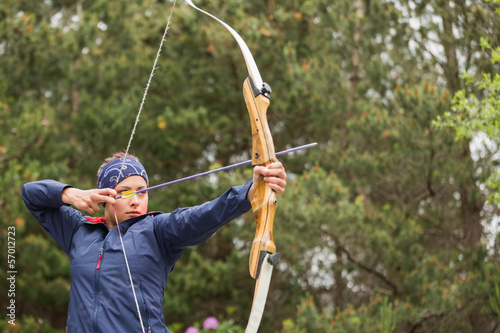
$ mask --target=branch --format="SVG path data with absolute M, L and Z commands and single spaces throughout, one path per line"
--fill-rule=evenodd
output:
M 443 313 L 438 313 L 436 314 L 431 314 L 422 318 L 421 320 L 411 327 L 411 329 L 409 333 L 417 332 L 417 329 L 421 327 L 422 327 L 425 322 L 430 320 L 434 318 L 438 318 L 437 319 L 444 317 L 446 315 Z
M 347 256 L 348 260 L 367 272 L 376 276 L 380 279 L 391 288 L 393 295 L 398 295 L 399 291 L 396 283 L 387 278 L 384 274 L 378 271 L 374 268 L 367 265 L 356 259 L 339 240 L 339 237 L 333 233 L 323 228 L 319 228 L 322 232 L 333 238 L 340 250 Z

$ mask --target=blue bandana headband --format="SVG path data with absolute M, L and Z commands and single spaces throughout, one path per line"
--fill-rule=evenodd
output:
M 128 177 L 136 175 L 141 176 L 144 178 L 149 187 L 149 182 L 148 177 L 146 171 L 144 167 L 140 162 L 133 158 L 127 157 L 124 164 L 123 157 L 112 161 L 105 166 L 101 171 L 98 177 L 98 188 L 101 189 L 106 188 L 110 188 L 114 189 L 119 182 Z M 120 168 L 123 165 L 122 171 L 120 175 Z

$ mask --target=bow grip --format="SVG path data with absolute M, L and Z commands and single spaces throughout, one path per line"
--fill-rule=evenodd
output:
M 250 274 L 254 279 L 258 279 L 262 264 L 262 263 L 267 253 L 276 253 L 276 248 L 273 236 L 273 228 L 274 218 L 277 206 L 276 194 L 267 184 L 261 176 L 258 181 L 254 185 L 254 191 L 251 198 L 251 202 L 256 222 L 256 231 L 250 254 L 249 266 Z

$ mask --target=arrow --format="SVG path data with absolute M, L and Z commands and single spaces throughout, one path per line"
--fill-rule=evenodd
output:
M 185 181 L 204 176 L 218 172 L 241 166 L 246 165 L 252 163 L 252 160 L 247 160 L 238 163 L 207 171 L 193 175 L 171 181 L 153 186 L 148 188 L 136 191 L 126 191 L 121 195 L 118 196 L 114 199 L 128 198 L 136 194 L 171 185 Z M 308 144 L 289 149 L 276 153 L 277 156 L 283 155 L 297 151 L 314 147 L 317 143 Z

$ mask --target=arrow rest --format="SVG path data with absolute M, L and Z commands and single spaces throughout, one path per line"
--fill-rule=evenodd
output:
M 260 89 L 255 85 L 254 81 L 251 76 L 248 76 L 251 88 L 253 92 L 254 97 L 256 97 L 261 94 L 269 99 L 270 99 L 270 94 L 272 93 L 272 89 L 270 85 L 268 83 L 264 82 L 262 84 L 262 88 Z
M 270 98 L 270 94 L 272 93 L 272 90 L 269 84 L 265 82 L 264 82 L 261 90 L 262 94 L 268 98 Z

